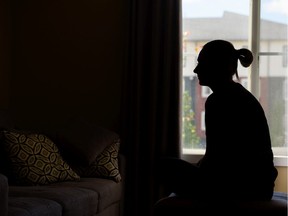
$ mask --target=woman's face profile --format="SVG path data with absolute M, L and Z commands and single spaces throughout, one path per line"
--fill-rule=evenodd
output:
M 218 78 L 214 75 L 216 74 L 215 67 L 216 66 L 214 61 L 211 58 L 208 51 L 204 47 L 199 54 L 198 58 L 197 59 L 198 63 L 194 70 L 194 73 L 196 73 L 199 81 L 199 84 L 203 86 L 209 86 L 214 83 L 217 79 Z

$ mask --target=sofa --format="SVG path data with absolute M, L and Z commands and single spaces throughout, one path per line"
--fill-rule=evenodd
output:
M 237 201 L 231 197 L 227 197 L 227 199 L 211 200 L 207 201 L 193 200 L 186 197 L 177 196 L 175 193 L 172 193 L 168 196 L 162 198 L 155 203 L 154 210 L 154 216 L 163 216 L 161 215 L 170 216 L 209 216 L 213 215 L 230 216 L 287 216 L 287 206 L 288 198 L 286 193 L 280 192 L 274 192 L 272 199 L 269 201 Z
M 96 126 L 84 121 L 69 121 L 59 127 L 52 133 L 45 133 L 40 131 L 14 128 L 1 127 L 0 134 L 0 216 L 7 216 L 107 216 L 119 216 L 123 214 L 123 195 L 125 158 L 119 153 L 120 141 L 119 135 L 105 128 Z

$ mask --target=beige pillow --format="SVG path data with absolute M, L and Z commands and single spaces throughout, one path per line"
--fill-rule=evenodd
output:
M 7 156 L 9 164 L 10 162 L 12 174 L 18 184 L 25 185 L 45 185 L 61 181 L 73 181 L 81 179 L 64 160 L 60 154 L 58 149 L 56 145 L 46 136 L 42 134 L 32 133 L 23 132 L 14 130 L 13 131 L 4 130 L 2 133 L 2 137 Z
M 114 180 L 115 182 L 119 182 L 121 181 L 121 177 L 118 164 L 118 157 L 120 145 L 120 139 L 116 139 L 100 153 L 92 163 L 88 166 L 73 166 L 73 168 L 77 173 L 79 175 L 82 177 L 99 177 Z

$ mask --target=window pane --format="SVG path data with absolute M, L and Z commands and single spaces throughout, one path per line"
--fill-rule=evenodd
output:
M 283 9 L 288 7 L 288 1 L 280 1 L 266 0 L 261 3 L 260 45 L 260 56 L 259 61 L 260 83 L 260 101 L 265 111 L 269 126 L 273 150 L 275 156 L 287 156 L 287 102 L 288 104 L 287 95 L 287 77 L 288 73 L 287 60 L 287 10 L 286 8 L 286 15 Z M 274 17 L 273 20 L 268 20 L 270 17 Z
M 244 47 L 248 48 L 248 37 L 249 21 L 248 17 L 249 11 L 249 0 L 207 0 L 195 1 L 183 0 L 182 9 L 183 18 L 182 19 L 183 39 L 182 43 L 183 51 L 183 87 L 182 120 L 182 137 L 183 153 L 189 153 L 200 154 L 204 152 L 206 142 L 205 138 L 204 109 L 204 104 L 210 92 L 208 88 L 202 87 L 198 84 L 197 78 L 193 72 L 197 62 L 197 56 L 204 44 L 210 40 L 221 39 L 231 41 L 237 49 Z M 239 66 L 239 75 L 242 83 L 247 83 L 248 69 Z
M 237 1 L 239 0 L 204 0 L 198 1 L 186 0 L 182 0 L 183 58 L 183 80 L 182 127 L 182 136 L 183 154 L 189 153 L 200 154 L 204 153 L 206 140 L 205 141 L 204 108 L 204 104 L 207 97 L 211 92 L 205 88 L 199 86 L 198 81 L 193 72 L 197 62 L 197 56 L 204 44 L 211 40 L 219 38 L 230 41 L 234 44 L 236 49 L 244 47 L 248 49 L 249 11 L 249 0 Z M 259 70 L 260 76 L 259 80 L 260 100 L 266 114 L 270 130 L 273 150 L 275 156 L 282 156 L 287 155 L 287 146 L 288 134 L 287 130 L 288 124 L 287 112 L 288 108 L 287 89 L 288 63 L 287 28 L 288 12 L 286 8 L 288 7 L 288 1 L 270 0 L 261 0 L 261 6 L 260 43 Z M 247 88 L 248 76 L 248 69 L 243 68 L 239 63 L 238 70 L 241 84 Z

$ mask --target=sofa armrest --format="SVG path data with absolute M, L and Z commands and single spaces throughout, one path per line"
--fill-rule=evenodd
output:
M 125 171 L 126 167 L 125 169 L 126 165 L 126 160 L 124 155 L 120 153 L 118 157 L 118 161 L 119 165 L 118 163 L 119 167 L 119 171 L 121 175 L 121 179 L 124 180 L 125 178 L 125 173 L 126 169 Z
M 119 160 L 119 169 L 121 176 L 122 191 L 121 196 L 122 194 L 120 205 L 120 216 L 123 216 L 124 214 L 125 197 L 125 184 L 126 172 L 125 174 L 126 170 L 126 159 L 124 155 L 120 153 L 118 158 Z
M 0 215 L 3 216 L 7 216 L 8 214 L 8 181 L 7 177 L 0 173 Z

